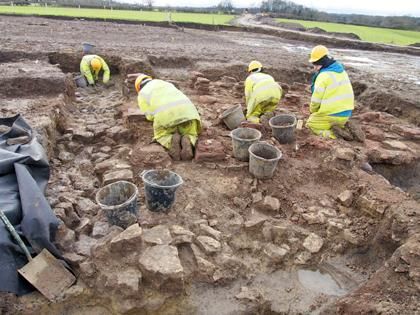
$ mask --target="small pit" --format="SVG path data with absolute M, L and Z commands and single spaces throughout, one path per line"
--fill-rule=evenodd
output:
M 373 164 L 373 169 L 378 173 L 387 179 L 391 184 L 400 188 L 404 191 L 410 194 L 415 200 L 420 201 L 420 162 L 419 161 L 413 163 L 400 165 L 378 164 Z

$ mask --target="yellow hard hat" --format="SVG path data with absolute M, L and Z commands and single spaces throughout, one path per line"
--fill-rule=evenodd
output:
M 319 46 L 314 47 L 311 52 L 309 62 L 313 63 L 328 55 L 329 53 L 328 48 L 322 45 L 317 45 Z
M 142 82 L 146 79 L 152 79 L 152 77 L 145 74 L 142 74 L 138 76 L 135 81 L 135 88 L 137 92 L 137 94 L 140 90 L 140 86 Z
M 98 71 L 102 68 L 102 64 L 100 60 L 97 58 L 93 58 L 90 63 L 92 68 L 94 71 Z
M 248 72 L 250 72 L 256 69 L 262 68 L 263 67 L 261 63 L 259 61 L 253 60 L 255 61 L 251 61 L 248 67 Z

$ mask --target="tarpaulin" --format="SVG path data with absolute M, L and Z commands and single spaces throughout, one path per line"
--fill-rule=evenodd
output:
M 0 133 L 0 206 L 25 242 L 33 255 L 45 248 L 60 259 L 61 255 L 53 243 L 55 234 L 59 223 L 44 195 L 50 174 L 48 160 L 43 148 L 37 139 L 33 130 L 20 115 L 7 118 L 0 118 L 0 125 L 9 127 L 7 131 Z M 20 295 L 31 292 L 34 288 L 16 272 L 20 268 L 27 264 L 27 259 L 0 219 L 0 291 L 11 292 Z

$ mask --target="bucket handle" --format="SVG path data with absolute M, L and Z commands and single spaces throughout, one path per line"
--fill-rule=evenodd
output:
M 140 174 L 141 177 L 143 177 L 146 172 L 151 171 L 149 170 L 143 170 Z
M 140 173 L 140 177 L 143 179 L 144 174 L 152 170 L 144 170 Z M 184 180 L 178 175 L 180 177 L 181 181 L 177 186 L 177 187 L 182 185 L 183 183 L 184 185 Z

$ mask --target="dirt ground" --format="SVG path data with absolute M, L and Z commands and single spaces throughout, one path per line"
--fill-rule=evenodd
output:
M 348 68 L 358 103 L 354 118 L 366 135 L 366 141 L 325 140 L 314 136 L 305 129 L 296 131 L 296 142 L 286 145 L 279 144 L 266 125 L 262 139 L 280 149 L 283 154 L 273 178 L 268 180 L 255 180 L 248 170 L 248 163 L 233 159 L 231 133 L 219 119 L 221 112 L 235 104 L 243 104 L 243 81 L 246 77 L 246 65 L 253 59 L 260 60 L 283 88 L 285 93 L 276 113 L 292 113 L 303 120 L 308 117 L 310 67 L 307 62 L 310 45 L 273 36 L 244 32 L 184 30 L 114 23 L 7 17 L 0 18 L 0 71 L 1 116 L 9 116 L 19 113 L 35 128 L 50 157 L 51 175 L 47 196 L 54 211 L 63 223 L 57 234 L 57 244 L 77 275 L 78 281 L 55 303 L 50 303 L 37 292 L 21 297 L 3 294 L 0 304 L 0 314 L 367 314 L 416 314 L 420 308 L 420 247 L 419 208 L 420 114 L 418 98 L 420 90 L 420 57 L 390 53 L 331 48 L 331 54 Z M 145 72 L 175 84 L 195 103 L 202 118 L 204 129 L 200 137 L 195 161 L 174 163 L 162 148 L 152 142 L 152 126 L 136 110 L 136 94 L 123 83 L 126 73 Z M 95 193 L 105 184 L 120 179 L 130 180 L 139 187 L 139 212 L 135 223 L 126 229 L 110 225 L 95 200 Z M 145 206 L 144 184 L 139 175 L 143 170 L 167 168 L 182 176 L 184 183 L 178 191 L 175 204 L 168 213 L 152 213 Z M 82 41 L 94 43 L 97 51 L 111 66 L 112 86 L 82 89 L 74 87 L 73 76 L 79 68 Z

